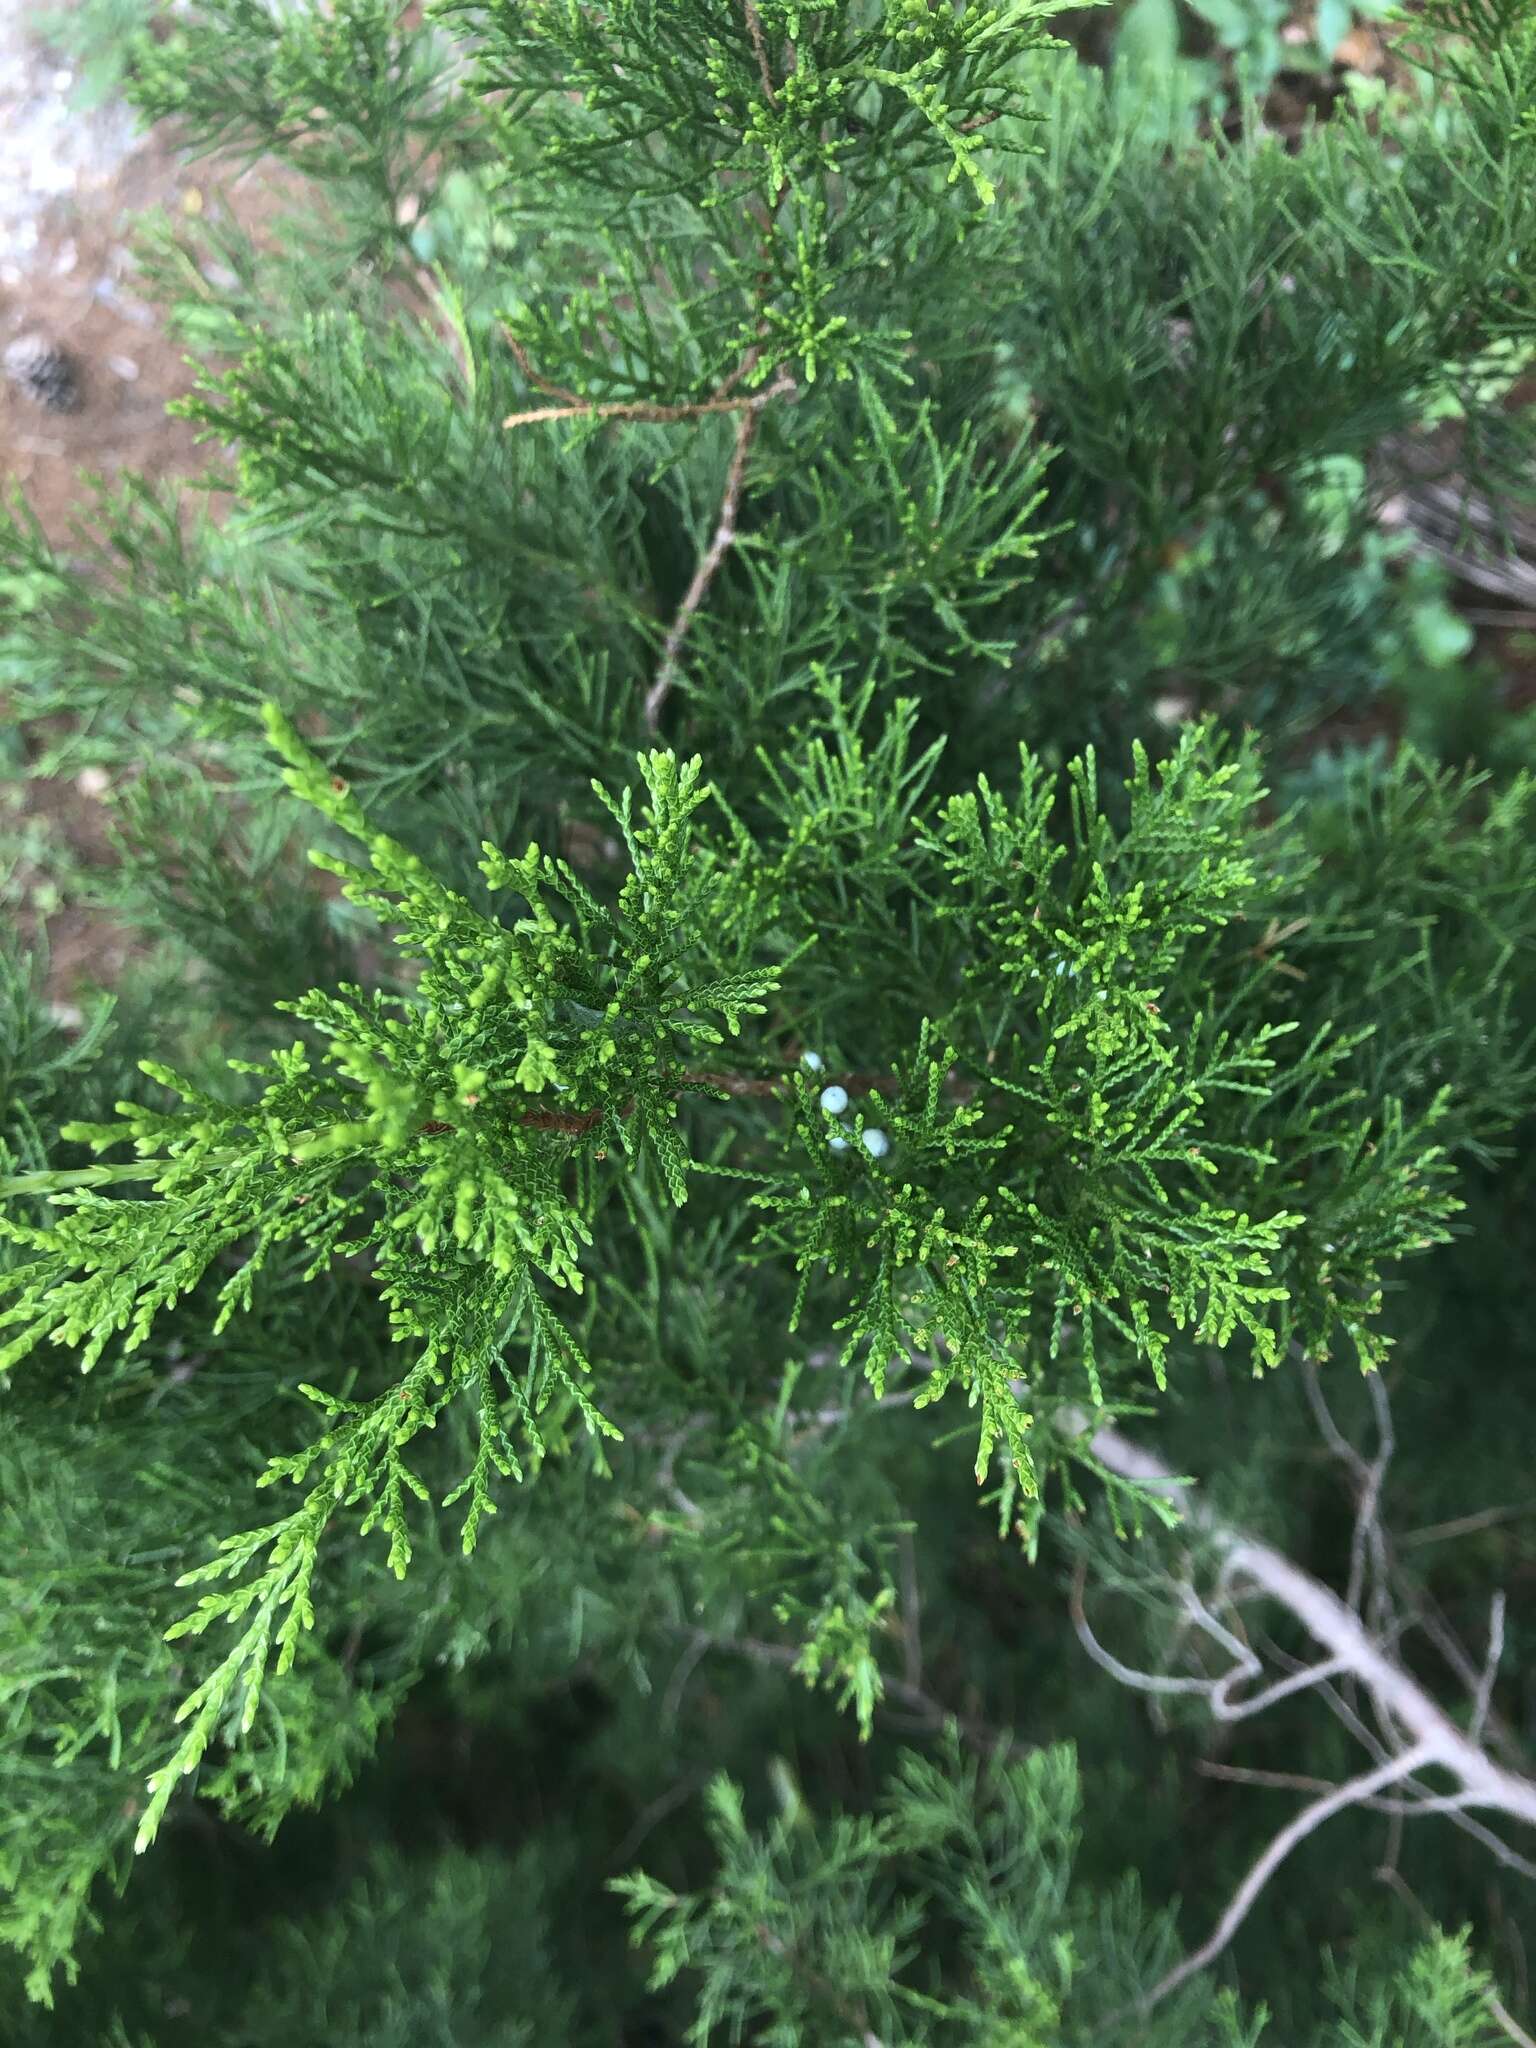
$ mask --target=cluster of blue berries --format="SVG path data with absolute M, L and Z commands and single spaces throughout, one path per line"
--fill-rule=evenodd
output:
M 821 1109 L 830 1115 L 841 1116 L 849 1107 L 849 1097 L 843 1086 L 833 1083 L 824 1088 L 819 1097 Z M 861 1132 L 861 1143 L 873 1158 L 881 1158 L 890 1151 L 890 1139 L 882 1129 L 870 1126 Z M 802 1066 L 812 1074 L 824 1071 L 824 1062 L 819 1054 L 808 1050 L 802 1056 Z M 829 1138 L 829 1148 L 835 1153 L 846 1153 L 850 1148 L 851 1140 L 838 1134 Z

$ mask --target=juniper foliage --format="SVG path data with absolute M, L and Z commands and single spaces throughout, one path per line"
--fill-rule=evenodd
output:
M 1285 1386 L 1296 1358 L 1407 1375 L 1426 1414 L 1461 1383 L 1423 1338 L 1467 1271 L 1466 1221 L 1518 1208 L 1517 1146 L 1536 1091 L 1536 785 L 1401 751 L 1296 762 L 1302 734 L 1385 693 L 1394 596 L 1364 565 L 1398 436 L 1454 405 L 1473 466 L 1504 480 L 1524 445 L 1506 390 L 1529 337 L 1536 35 L 1508 0 L 1440 6 L 1433 78 L 1391 113 L 1347 112 L 1291 153 L 1260 130 L 1181 145 L 1051 42 L 1047 4 L 455 5 L 414 23 L 372 0 L 278 10 L 207 0 L 137 52 L 135 93 L 200 146 L 280 156 L 313 188 L 278 250 L 219 217 L 151 230 L 144 262 L 205 369 L 184 409 L 231 458 L 235 509 L 217 520 L 130 481 L 62 548 L 19 507 L 0 537 L 0 678 L 52 767 L 96 759 L 126 783 L 114 904 L 155 938 L 148 998 L 68 1045 L 9 963 L 0 1012 L 3 1919 L 34 1999 L 84 1975 L 24 2039 L 301 2039 L 1037 2040 L 1256 2041 L 1376 2042 L 1491 2039 L 1490 1931 L 1425 1935 L 1348 1854 L 1350 1920 L 1292 1890 L 1272 1949 L 1242 1948 L 1241 1997 L 1202 1976 L 1149 2016 L 1124 2019 L 1177 1958 L 1171 1892 L 1215 1906 L 1252 1858 L 1251 1821 L 1197 1866 L 1145 1726 L 1074 1666 L 1057 1582 L 1093 1504 L 1165 1582 L 1183 1568 L 1169 1504 L 1097 1461 L 1082 1423 L 1141 1418 L 1298 1540 L 1331 1528 Z M 250 1882 L 288 1962 L 279 1987 L 181 1818 L 199 1810 L 277 1841 Z M 510 1783 L 498 1837 L 445 1844 L 414 1791 L 481 1730 L 476 1783 Z M 1413 1872 L 1446 1929 L 1471 1917 L 1459 1864 Z M 336 1879 L 295 1918 L 302 1827 Z M 652 1874 L 622 1881 L 645 1959 L 627 1964 L 613 1878 L 642 1850 Z M 199 1974 L 177 1919 L 192 1900 L 220 1963 Z M 514 1917 L 527 1967 L 502 1968 L 491 1936 Z M 103 1885 L 160 1837 L 125 1901 Z M 780 1812 L 756 1821 L 769 1756 Z
M 652 1984 L 665 1985 L 684 1970 L 701 1980 L 691 2042 L 751 2038 L 781 2048 L 809 2039 L 997 2044 L 1089 2042 L 1115 2023 L 1143 1981 L 1129 1966 L 1153 1972 L 1168 1952 L 1169 1929 L 1147 1920 L 1133 1881 L 1099 1898 L 1073 1883 L 1079 1789 L 1071 1752 L 1057 1748 L 984 1768 L 963 1759 L 952 1736 L 947 1755 L 903 1757 L 875 1815 L 821 1826 L 802 1810 L 790 1784 L 772 1823 L 756 1831 L 748 1825 L 739 1788 L 722 1777 L 708 1787 L 709 1831 L 720 1863 L 707 1891 L 681 1896 L 643 1875 L 619 1881 L 637 1935 L 654 1953 Z M 1418 2043 L 1464 2048 L 1501 2038 L 1462 1938 L 1424 1943 L 1397 1979 L 1366 1983 L 1329 1968 L 1326 1990 L 1336 2014 L 1308 2038 L 1315 2048 Z M 1252 2048 L 1270 2033 L 1263 2013 L 1244 2015 L 1230 1997 L 1203 1984 L 1154 2022 L 1157 2037 L 1224 2048 Z

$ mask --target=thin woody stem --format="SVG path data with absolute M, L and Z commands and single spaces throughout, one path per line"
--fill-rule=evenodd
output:
M 571 418 L 626 419 L 639 423 L 670 424 L 715 414 L 745 411 L 754 419 L 767 393 L 747 396 L 716 396 L 703 400 L 666 404 L 647 400 L 594 402 L 575 397 L 568 402 L 525 410 L 507 416 L 502 423 L 505 429 Z M 781 383 L 773 391 L 789 388 Z
M 762 24 L 753 0 L 743 0 L 743 11 L 748 32 L 758 64 L 765 97 L 777 109 L 778 103 Z
M 759 1098 L 777 1096 L 792 1077 L 791 1072 L 767 1076 L 742 1075 L 711 1071 L 685 1074 L 677 1089 L 710 1089 L 737 1098 Z M 601 1123 L 604 1111 L 576 1112 L 542 1106 L 530 1108 L 516 1120 L 522 1127 L 579 1136 L 588 1134 Z M 850 1074 L 839 1077 L 827 1077 L 827 1084 L 836 1079 L 852 1093 L 895 1095 L 901 1084 L 890 1075 Z M 440 1136 L 453 1132 L 454 1124 L 434 1119 L 420 1126 L 420 1136 Z M 625 1118 L 634 1112 L 634 1101 L 624 1104 L 618 1113 Z M 46 1176 L 48 1186 L 57 1185 L 60 1177 Z M 959 1083 L 961 1090 L 970 1084 Z
M 504 428 L 578 417 L 630 419 L 642 423 L 672 423 L 723 412 L 732 412 L 761 402 L 762 394 L 731 396 L 736 387 L 755 365 L 759 351 L 752 348 L 706 399 L 673 403 L 648 400 L 595 401 L 552 381 L 536 368 L 525 346 L 509 328 L 503 326 L 503 334 L 517 364 L 529 383 L 560 403 L 519 411 L 504 418 Z
M 1150 2010 L 1191 1977 L 1203 1970 L 1227 1947 L 1277 1869 L 1295 1847 L 1335 1813 L 1370 1800 L 1372 1796 L 1433 1759 L 1433 1744 L 1425 1743 L 1393 1757 L 1372 1770 L 1335 1787 L 1305 1807 L 1273 1837 L 1240 1884 L 1209 1938 L 1162 1978 L 1141 2001 L 1141 2010 Z
M 658 673 L 643 703 L 646 727 L 652 734 L 658 730 L 662 711 L 679 674 L 679 657 L 682 644 L 726 554 L 736 540 L 738 515 L 748 459 L 757 433 L 763 407 L 774 397 L 794 391 L 794 380 L 783 371 L 770 386 L 746 399 L 733 399 L 723 403 L 743 408 L 716 526 L 711 542 L 700 560 L 666 638 Z
M 1110 1471 L 1164 1495 L 1222 1556 L 1222 1584 L 1239 1583 L 1282 1604 L 1328 1655 L 1245 1706 L 1311 1685 L 1365 1747 L 1375 1768 L 1342 1784 L 1328 1786 L 1277 1833 L 1243 1879 L 1208 1939 L 1138 2001 L 1144 2014 L 1222 1953 L 1289 1852 L 1334 1814 L 1351 1806 L 1387 1811 L 1397 1818 L 1437 1812 L 1474 1835 L 1511 1868 L 1532 1867 L 1493 1832 L 1464 1811 L 1468 1806 L 1536 1825 L 1536 1780 L 1498 1764 L 1480 1742 L 1503 1646 L 1504 1601 L 1494 1601 L 1486 1656 L 1475 1683 L 1471 1726 L 1464 1732 L 1393 1654 L 1382 1622 L 1369 1626 L 1359 1610 L 1361 1572 L 1352 1570 L 1348 1600 L 1204 1504 L 1155 1457 L 1112 1427 L 1096 1428 L 1088 1411 L 1068 1409 L 1059 1418 L 1065 1433 L 1090 1439 L 1094 1457 Z M 1074 1618 L 1086 1647 L 1119 1678 L 1143 1691 L 1203 1689 L 1209 1681 L 1167 1680 L 1118 1666 L 1086 1635 L 1081 1622 L 1082 1567 L 1074 1584 Z M 1333 1676 L 1347 1673 L 1368 1696 L 1382 1732 L 1378 1737 Z M 1367 1483 L 1390 1455 L 1390 1430 L 1381 1407 L 1383 1448 L 1370 1466 L 1349 1446 L 1351 1465 Z M 1209 1774 L 1276 1784 L 1304 1782 L 1287 1774 L 1252 1773 L 1208 1765 Z M 1445 1769 L 1461 1782 L 1450 1794 L 1431 1792 L 1420 1780 L 1429 1767 Z M 1366 1492 L 1367 1512 L 1374 1517 L 1379 1484 Z M 1409 1796 L 1385 1796 L 1394 1785 Z
M 525 347 L 510 329 L 503 325 L 503 334 L 520 369 L 531 384 L 548 395 L 558 398 L 579 409 L 583 403 L 578 394 L 554 383 L 536 369 Z
M 514 412 L 502 422 L 507 429 L 580 417 L 666 424 L 734 411 L 740 416 L 716 526 L 665 638 L 658 672 L 644 700 L 643 715 L 648 732 L 657 733 L 663 709 L 678 677 L 681 647 L 727 552 L 735 541 L 746 468 L 764 406 L 775 397 L 795 392 L 795 379 L 784 369 L 767 388 L 744 396 L 736 389 L 757 366 L 762 348 L 755 344 L 708 399 L 671 404 L 640 400 L 593 403 L 538 374 L 518 337 L 505 329 L 512 352 L 527 379 L 557 402 Z M 753 0 L 742 0 L 743 15 L 767 102 L 776 109 L 779 104 L 763 25 Z M 758 220 L 766 250 L 771 250 L 772 218 Z M 758 334 L 766 333 L 766 318 L 759 317 Z M 763 276 L 765 292 L 772 258 Z
M 1536 1781 L 1500 1766 L 1462 1730 L 1338 1595 L 1278 1551 L 1216 1515 L 1150 1453 L 1112 1427 L 1095 1428 L 1089 1413 L 1063 1409 L 1059 1425 L 1068 1433 L 1088 1436 L 1094 1456 L 1111 1471 L 1167 1498 L 1223 1555 L 1229 1574 L 1284 1606 L 1334 1661 L 1347 1665 L 1402 1736 L 1460 1779 L 1470 1804 L 1536 1825 Z

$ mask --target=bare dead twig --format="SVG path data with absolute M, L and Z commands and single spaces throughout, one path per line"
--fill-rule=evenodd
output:
M 1351 1546 L 1347 1604 L 1358 1613 L 1364 1596 L 1367 1556 L 1375 1576 L 1375 1593 L 1383 1597 L 1388 1568 L 1384 1535 L 1380 1520 L 1380 1505 L 1386 1474 L 1395 1450 L 1395 1437 L 1387 1397 L 1379 1373 L 1372 1372 L 1365 1377 L 1377 1419 L 1378 1445 L 1376 1456 L 1368 1463 L 1338 1428 L 1324 1398 L 1314 1361 L 1303 1361 L 1303 1384 L 1310 1406 L 1331 1449 L 1354 1475 L 1357 1485 L 1357 1510 Z
M 1510 1849 L 1501 1839 L 1461 1811 L 1452 1795 L 1451 1799 L 1373 1797 L 1359 1802 L 1372 1811 L 1387 1815 L 1394 1824 L 1394 1841 L 1400 1838 L 1403 1820 L 1427 1813 L 1439 1813 L 1455 1822 L 1493 1853 L 1498 1861 L 1522 1875 L 1536 1878 L 1536 1867 Z M 1333 1781 L 1300 1774 L 1230 1765 L 1210 1759 L 1196 1759 L 1194 1769 L 1203 1776 L 1252 1786 L 1322 1793 L 1333 1788 Z
M 1536 2048 L 1536 2041 L 1512 2016 L 1497 1995 L 1490 1991 L 1488 1998 L 1490 2012 L 1496 2021 L 1516 2044 L 1518 2048 Z
M 1199 1628 L 1233 1656 L 1234 1662 L 1220 1675 L 1179 1677 L 1138 1671 L 1119 1662 L 1098 1642 L 1087 1621 L 1083 1600 L 1087 1567 L 1080 1563 L 1071 1588 L 1071 1618 L 1080 1642 L 1093 1661 L 1128 1688 L 1151 1694 L 1197 1696 L 1204 1699 L 1216 1721 L 1230 1723 L 1247 1719 L 1295 1693 L 1317 1686 L 1345 1671 L 1346 1661 L 1337 1655 L 1310 1666 L 1304 1666 L 1248 1696 L 1233 1700 L 1234 1688 L 1264 1673 L 1260 1660 L 1212 1615 L 1192 1593 L 1186 1596 L 1185 1605 Z
M 665 405 L 652 400 L 594 401 L 578 397 L 553 405 L 525 410 L 507 416 L 502 423 L 506 429 L 571 418 L 622 419 L 641 424 L 671 424 L 724 413 L 743 412 L 754 419 L 765 394 L 754 394 L 746 396 L 712 396 L 707 399 Z
M 1335 1782 L 1306 1775 L 1231 1765 L 1209 1759 L 1195 1759 L 1194 1769 L 1203 1776 L 1230 1782 L 1262 1787 L 1319 1793 L 1333 1790 Z
M 1405 1799 L 1395 1801 L 1383 1798 L 1369 1802 L 1375 1810 L 1391 1813 L 1399 1820 L 1433 1810 L 1486 1849 L 1503 1866 L 1529 1879 L 1536 1880 L 1536 1864 L 1510 1847 L 1497 1833 L 1462 1809 L 1454 1798 L 1431 1805 L 1432 1796 L 1424 1785 L 1411 1779 L 1404 1781 Z M 1356 1740 L 1379 1762 L 1392 1753 L 1392 1744 L 1385 1742 L 1354 1711 L 1350 1702 L 1335 1688 L 1326 1683 L 1318 1689 L 1325 1703 Z
M 1523 1515 L 1536 1512 L 1536 1501 L 1492 1507 L 1400 1534 L 1396 1539 L 1399 1549 L 1405 1549 L 1478 1532 Z
M 1536 2048 L 1536 2041 L 1519 2023 L 1493 1991 L 1489 1991 L 1486 2002 L 1491 2016 L 1517 2048 Z
M 1442 1656 L 1459 1683 L 1475 1695 L 1480 1665 L 1469 1653 L 1425 1588 L 1410 1579 L 1409 1575 L 1394 1563 L 1394 1586 L 1412 1606 L 1411 1625 L 1421 1630 Z M 1524 1755 L 1523 1746 L 1502 1715 L 1490 1708 L 1486 1724 L 1486 1742 L 1518 1767 Z
M 1433 1759 L 1430 1745 L 1423 1744 L 1391 1758 L 1386 1763 L 1332 1788 L 1300 1811 L 1271 1840 L 1242 1881 L 1209 1937 L 1152 1987 L 1141 2002 L 1144 2011 L 1158 2004 L 1191 1977 L 1207 1967 L 1229 1944 L 1275 1872 L 1296 1846 L 1336 1813 L 1357 1804 Z
M 1209 1695 L 1211 1681 L 1203 1677 L 1178 1677 L 1138 1671 L 1120 1662 L 1098 1642 L 1087 1621 L 1083 1598 L 1087 1575 L 1087 1565 L 1080 1561 L 1075 1572 L 1070 1595 L 1071 1618 L 1080 1643 L 1092 1660 L 1118 1682 L 1140 1692 L 1159 1695 Z
M 681 646 L 726 554 L 736 540 L 738 515 L 748 459 L 760 424 L 763 407 L 774 398 L 795 391 L 794 379 L 782 371 L 771 385 L 745 399 L 731 399 L 725 403 L 743 408 L 714 534 L 698 565 L 665 639 L 659 671 L 644 701 L 644 717 L 648 731 L 657 732 L 664 705 L 677 679 Z
M 1181 1609 L 1232 1661 L 1223 1676 L 1174 1677 L 1127 1668 L 1097 1643 L 1082 1611 L 1085 1568 L 1080 1566 L 1072 1588 L 1072 1616 L 1080 1640 L 1099 1666 L 1138 1691 L 1203 1695 L 1217 1718 L 1238 1719 L 1301 1690 L 1313 1690 L 1365 1749 L 1371 1768 L 1336 1786 L 1284 1773 L 1245 1772 L 1238 1767 L 1203 1763 L 1205 1774 L 1314 1792 L 1315 1796 L 1272 1840 L 1251 1868 L 1206 1941 L 1146 1994 L 1140 2009 L 1150 2009 L 1222 1952 L 1290 1850 L 1334 1814 L 1352 1805 L 1386 1813 L 1393 1824 L 1383 1871 L 1395 1868 L 1397 1833 L 1406 1818 L 1438 1813 L 1483 1843 L 1505 1866 L 1536 1876 L 1536 1867 L 1469 1811 L 1469 1807 L 1536 1826 L 1536 1780 L 1497 1762 L 1482 1742 L 1504 1638 L 1504 1597 L 1492 1602 L 1488 1645 L 1479 1669 L 1468 1664 L 1474 1698 L 1469 1726 L 1464 1732 L 1391 1651 L 1405 1624 L 1389 1603 L 1390 1550 L 1379 1517 L 1380 1492 L 1393 1444 L 1384 1394 L 1377 1400 L 1378 1450 L 1369 1462 L 1343 1438 L 1320 1396 L 1313 1402 L 1326 1438 L 1356 1479 L 1359 1493 L 1347 1599 L 1342 1598 L 1278 1551 L 1213 1513 L 1151 1455 L 1110 1427 L 1095 1430 L 1087 1411 L 1071 1411 L 1061 1417 L 1068 1434 L 1091 1434 L 1092 1455 L 1102 1466 L 1169 1497 L 1221 1556 L 1218 1597 L 1263 1595 L 1289 1612 L 1326 1654 L 1315 1663 L 1274 1655 L 1286 1676 L 1235 1702 L 1231 1689 L 1263 1671 L 1259 1658 L 1190 1587 L 1182 1590 Z M 1458 1781 L 1451 1792 L 1433 1791 L 1421 1775 L 1433 1767 Z
M 1471 1803 L 1536 1825 L 1536 1781 L 1499 1765 L 1468 1737 L 1338 1595 L 1278 1551 L 1224 1521 L 1191 1495 L 1157 1459 L 1110 1427 L 1092 1433 L 1092 1455 L 1113 1472 L 1164 1493 L 1224 1555 L 1235 1575 L 1288 1610 L 1322 1648 L 1344 1662 L 1379 1702 L 1387 1720 L 1414 1742 L 1433 1744 L 1437 1762 L 1460 1778 L 1473 1795 Z M 1063 1423 L 1090 1426 L 1089 1416 L 1063 1413 Z
M 1456 1637 L 1423 1588 L 1413 1583 L 1399 1564 L 1380 1511 L 1386 1474 L 1396 1446 L 1386 1386 L 1377 1372 L 1366 1379 L 1376 1416 L 1378 1436 L 1377 1455 L 1369 1462 L 1344 1438 L 1325 1402 L 1314 1363 L 1301 1357 L 1304 1390 L 1329 1448 L 1349 1470 L 1356 1484 L 1356 1518 L 1352 1540 L 1348 1600 L 1358 1611 L 1363 1593 L 1367 1558 L 1372 1576 L 1367 1618 L 1379 1636 L 1407 1624 L 1390 1621 L 1395 1599 L 1400 1612 L 1404 1601 L 1410 1606 L 1412 1624 L 1421 1627 L 1455 1674 L 1481 1704 L 1478 1740 L 1487 1726 L 1492 1743 L 1515 1756 L 1519 1749 L 1506 1726 L 1492 1712 L 1490 1678 L 1488 1698 L 1483 1699 L 1483 1672 Z M 1487 1517 L 1472 1515 L 1423 1533 L 1431 1536 L 1463 1533 L 1500 1517 L 1501 1511 L 1490 1511 Z
M 1491 1603 L 1488 1646 L 1484 1664 L 1475 1689 L 1473 1714 L 1468 1727 L 1469 1740 L 1480 1741 L 1491 1705 L 1492 1693 L 1504 1647 L 1506 1608 L 1506 1594 L 1500 1589 L 1494 1593 Z
M 910 1528 L 902 1528 L 897 1537 L 902 1585 L 901 1614 L 905 1682 L 916 1690 L 921 1688 L 923 1677 L 923 1659 L 921 1629 L 921 1599 L 914 1546 Z

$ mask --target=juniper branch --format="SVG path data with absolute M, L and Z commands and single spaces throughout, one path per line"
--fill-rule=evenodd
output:
M 718 414 L 744 412 L 747 417 L 742 426 L 753 420 L 767 398 L 793 388 L 793 380 L 786 375 L 767 391 L 744 395 L 713 396 L 705 399 L 668 404 L 649 400 L 597 401 L 572 396 L 568 401 L 545 407 L 528 409 L 508 415 L 501 424 L 508 429 L 534 424 L 580 417 L 627 420 L 642 424 L 672 424 Z M 738 430 L 739 449 L 742 430 Z

